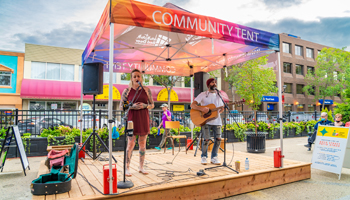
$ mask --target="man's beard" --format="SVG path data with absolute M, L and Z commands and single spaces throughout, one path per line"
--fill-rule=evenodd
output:
M 216 88 L 216 85 L 214 85 L 210 87 L 211 90 L 215 90 L 213 89 Z

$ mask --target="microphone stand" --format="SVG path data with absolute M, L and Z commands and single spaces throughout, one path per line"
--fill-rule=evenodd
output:
M 207 168 L 204 169 L 207 170 L 215 168 L 224 167 L 225 167 L 237 173 L 238 175 L 239 173 L 239 172 L 229 167 L 226 163 L 226 139 L 227 135 L 226 126 L 226 110 L 229 110 L 229 108 L 225 101 L 223 100 L 222 96 L 221 96 L 219 91 L 216 88 L 215 90 L 216 90 L 218 95 L 222 101 L 224 105 L 224 116 L 225 116 L 223 120 L 224 120 L 224 160 L 222 165 L 218 166 L 211 167 Z M 239 126 L 236 120 L 233 118 L 235 121 L 238 127 L 239 127 Z
M 125 173 L 126 171 L 126 161 L 127 155 L 126 151 L 127 143 L 127 139 L 126 139 L 129 135 L 130 132 L 133 132 L 133 129 L 127 129 L 128 121 L 128 113 L 130 109 L 133 105 L 134 100 L 137 95 L 139 91 L 139 88 L 143 86 L 140 85 L 136 90 L 136 91 L 132 100 L 130 103 L 123 106 L 125 112 L 123 119 L 125 123 L 124 136 L 124 162 L 123 166 L 124 170 L 123 175 L 123 181 L 118 181 L 117 184 L 117 188 L 123 189 L 130 188 L 134 186 L 133 182 L 129 180 L 127 182 L 126 179 Z M 128 110 L 125 111 L 125 108 L 126 109 Z

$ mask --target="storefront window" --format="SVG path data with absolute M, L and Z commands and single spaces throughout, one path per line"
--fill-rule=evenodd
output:
M 76 104 L 77 106 L 76 102 L 63 102 L 63 105 L 62 110 L 76 110 Z
M 45 110 L 45 101 L 31 101 L 30 104 L 29 109 L 32 110 Z
M 308 111 L 315 111 L 315 105 L 311 104 L 309 104 L 308 107 Z
M 0 86 L 11 86 L 11 72 L 1 71 L 0 72 Z
M 47 108 L 46 106 L 47 110 L 61 110 L 61 102 L 47 102 Z
M 121 73 L 121 84 L 129 84 L 130 80 L 130 73 Z
M 292 111 L 293 104 L 284 104 L 284 111 Z
M 304 104 L 300 104 L 298 105 L 297 106 L 297 111 L 304 111 Z

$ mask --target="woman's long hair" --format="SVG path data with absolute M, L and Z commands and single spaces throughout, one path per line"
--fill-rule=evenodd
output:
M 141 83 L 143 86 L 143 79 L 141 71 L 137 69 L 133 69 L 131 73 L 130 74 L 130 80 L 129 87 L 132 87 L 133 86 L 132 77 L 133 73 L 135 72 L 139 72 L 141 75 Z

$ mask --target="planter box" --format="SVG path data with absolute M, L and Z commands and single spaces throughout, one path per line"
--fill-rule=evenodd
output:
M 247 152 L 252 153 L 264 153 L 266 150 L 266 133 L 260 132 L 259 131 L 257 135 L 253 132 L 247 132 Z

